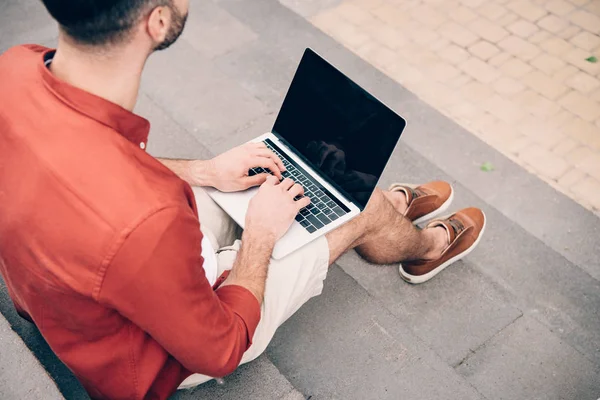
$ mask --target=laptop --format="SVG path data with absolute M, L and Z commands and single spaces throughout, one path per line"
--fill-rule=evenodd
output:
M 306 49 L 271 132 L 255 138 L 250 142 L 264 142 L 283 162 L 287 170 L 283 175 L 302 185 L 306 195 L 311 199 L 310 205 L 300 211 L 288 232 L 276 243 L 272 258 L 280 259 L 356 217 L 366 206 L 406 125 L 405 120 L 346 76 L 311 49 Z M 224 193 L 214 189 L 208 189 L 209 196 L 243 228 L 249 202 L 259 188 L 252 188 L 244 192 Z M 249 175 L 271 172 L 260 168 L 254 168 L 249 171 Z

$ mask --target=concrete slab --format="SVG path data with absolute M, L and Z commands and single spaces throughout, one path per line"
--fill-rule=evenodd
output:
M 266 356 L 263 355 L 249 364 L 243 365 L 235 372 L 224 379 L 224 383 L 220 384 L 213 380 L 194 389 L 180 390 L 170 397 L 171 400 L 210 399 L 215 400 L 234 400 L 239 399 L 256 400 L 273 399 L 296 400 L 305 400 L 304 396 L 292 386 L 290 382 L 282 375 Z
M 64 399 L 55 384 L 39 362 L 26 346 L 18 335 L 11 328 L 7 320 L 0 314 L 0 347 L 2 354 L 0 358 L 0 398 L 5 399 L 52 400 Z
M 397 265 L 389 266 L 367 265 L 354 251 L 339 259 L 337 263 L 363 287 L 380 302 L 400 321 L 425 342 L 450 365 L 456 365 L 468 354 L 522 315 L 519 309 L 511 305 L 510 296 L 504 289 L 500 287 L 467 262 L 461 262 L 447 269 L 439 276 L 426 285 L 411 286 L 400 279 Z
M 140 115 L 151 121 L 151 125 L 147 151 L 154 156 L 161 157 L 179 159 L 207 159 L 212 158 L 213 153 L 206 148 L 201 143 L 174 120 L 161 108 L 145 94 L 139 96 L 136 107 L 134 111 Z
M 6 342 L 0 342 L 0 349 L 1 359 L 9 362 L 13 371 L 6 375 L 0 375 L 0 393 L 3 387 L 16 391 L 14 378 L 18 384 L 29 390 L 34 388 L 45 391 L 39 393 L 46 393 L 45 388 L 50 388 L 47 375 L 43 373 L 32 364 L 28 357 L 35 357 L 54 381 L 60 392 L 67 399 L 85 400 L 90 398 L 81 385 L 70 371 L 54 354 L 35 326 L 18 315 L 8 295 L 4 281 L 0 276 L 0 313 L 5 317 L 0 317 L 2 320 L 6 319 L 11 328 L 21 339 L 30 352 L 28 356 L 26 351 L 13 352 L 5 346 Z M 22 382 L 19 373 L 21 363 L 32 368 L 24 370 L 31 372 L 29 376 L 25 375 L 28 382 Z M 28 399 L 28 397 L 4 397 L 0 395 L 2 399 Z M 48 389 L 49 398 L 61 398 L 54 396 L 52 389 Z
M 202 1 L 200 2 L 191 2 L 189 15 L 185 29 L 181 37 L 189 42 L 194 49 L 207 58 L 213 58 L 217 56 L 225 54 L 237 48 L 242 47 L 251 42 L 255 41 L 258 36 L 246 25 L 239 21 L 212 1 Z
M 208 146 L 223 140 L 224 134 L 242 126 L 248 121 L 266 113 L 266 109 L 264 105 L 239 85 L 218 71 L 207 58 L 198 53 L 190 44 L 183 40 L 178 42 L 167 52 L 160 52 L 151 56 L 143 77 L 142 92 L 146 94 L 169 115 L 195 137 L 202 138 L 204 144 Z
M 57 37 L 57 29 L 56 24 L 49 16 L 43 4 L 39 1 L 27 0 L 23 1 L 11 0 L 3 0 L 0 5 L 0 12 L 2 23 L 0 26 L 0 53 L 17 44 L 24 44 L 29 43 L 44 44 Z
M 310 301 L 279 329 L 267 351 L 270 358 L 278 368 L 300 391 L 317 399 L 427 399 L 439 398 L 478 399 L 483 398 L 431 351 L 424 348 L 420 340 L 405 330 L 403 325 L 348 275 L 335 265 L 329 272 L 323 295 Z
M 579 353 L 567 346 L 547 329 L 532 318 L 525 316 L 504 330 L 455 369 L 470 382 L 488 399 L 521 399 L 542 400 L 564 399 L 595 400 L 600 398 L 600 371 Z

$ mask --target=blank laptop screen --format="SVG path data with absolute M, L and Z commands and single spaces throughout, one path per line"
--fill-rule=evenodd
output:
M 313 167 L 327 177 L 330 182 L 357 203 L 361 208 L 365 207 L 405 126 L 405 121 L 399 116 L 311 50 L 307 49 L 298 68 L 274 126 L 273 131 L 299 152 Z

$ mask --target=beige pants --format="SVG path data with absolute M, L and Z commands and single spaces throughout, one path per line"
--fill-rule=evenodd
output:
M 323 236 L 284 258 L 279 260 L 271 260 L 266 283 L 265 296 L 261 311 L 261 318 L 254 335 L 252 345 L 245 353 L 241 361 L 242 364 L 253 360 L 263 353 L 273 336 L 277 328 L 282 324 L 312 297 L 321 294 L 328 269 L 329 257 L 329 251 L 327 239 Z M 194 186 L 194 191 L 202 230 L 211 242 L 213 248 L 217 249 L 218 276 L 232 267 L 240 247 L 241 228 L 209 197 L 203 189 Z M 193 374 L 180 384 L 179 389 L 189 388 L 206 382 L 213 378 L 200 374 Z

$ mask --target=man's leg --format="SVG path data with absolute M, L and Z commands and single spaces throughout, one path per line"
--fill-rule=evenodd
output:
M 355 219 L 326 235 L 330 251 L 330 263 L 332 263 L 347 250 L 354 248 L 367 261 L 378 264 L 387 264 L 405 261 L 437 258 L 448 244 L 447 236 L 443 228 L 438 227 L 420 230 L 415 227 L 412 222 L 402 215 L 402 208 L 407 208 L 400 200 L 396 200 L 390 193 L 376 189 L 364 211 Z
M 260 322 L 255 332 L 252 345 L 243 356 L 241 364 L 251 361 L 263 353 L 278 327 L 283 323 L 311 298 L 321 293 L 328 268 L 336 259 L 349 249 L 355 248 L 361 256 L 371 262 L 381 264 L 411 260 L 438 259 L 448 245 L 450 237 L 444 227 L 435 226 L 422 230 L 417 229 L 412 222 L 402 215 L 407 206 L 401 197 L 376 189 L 366 209 L 356 218 L 324 236 L 319 238 L 281 260 L 272 260 L 269 268 Z M 231 269 L 241 245 L 239 239 L 234 245 L 220 249 L 218 253 L 219 269 Z M 179 388 L 189 388 L 205 382 L 213 378 L 195 373 L 183 382 Z

